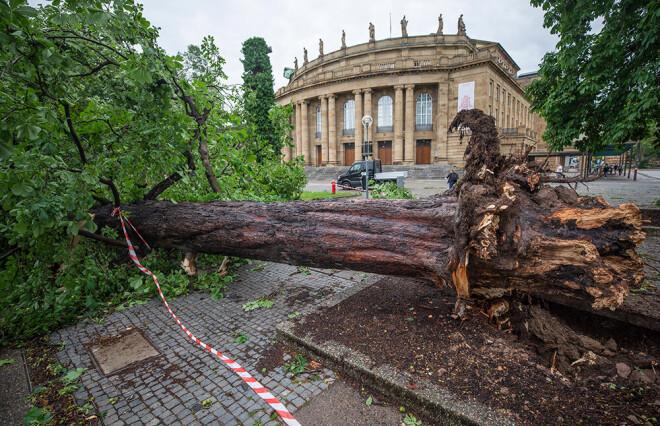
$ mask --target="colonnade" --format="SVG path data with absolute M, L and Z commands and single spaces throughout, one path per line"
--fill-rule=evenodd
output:
M 374 116 L 374 123 L 370 131 L 370 139 L 375 142 L 378 119 L 371 108 L 377 107 L 377 99 L 372 100 L 374 89 L 370 88 L 354 89 L 351 93 L 355 103 L 355 121 L 354 136 L 343 136 L 344 122 L 344 104 L 336 105 L 338 96 L 345 100 L 348 93 L 330 93 L 319 96 L 321 111 L 321 130 L 320 141 L 322 165 L 334 166 L 343 164 L 343 144 L 354 142 L 355 161 L 362 160 L 362 145 L 364 138 L 364 129 L 361 120 L 364 115 Z M 416 153 L 415 139 L 416 113 L 415 84 L 391 86 L 394 91 L 392 146 L 392 160 L 394 164 L 414 164 Z M 312 162 L 316 159 L 315 150 L 320 142 L 314 137 L 316 126 L 310 128 L 310 115 L 315 124 L 315 108 L 310 113 L 310 103 L 316 104 L 313 98 L 294 100 L 295 115 L 294 147 L 282 149 L 287 160 L 299 155 L 305 156 L 305 165 L 318 165 Z M 447 127 L 447 108 L 448 82 L 437 83 L 436 89 L 423 85 L 426 90 L 436 102 L 432 112 L 433 137 L 425 133 L 427 138 L 432 139 L 432 152 L 440 150 L 439 157 L 446 157 Z M 377 142 L 373 144 L 373 158 L 378 158 Z M 379 94 L 386 92 L 386 88 L 380 87 L 376 89 Z M 336 114 L 340 115 L 339 121 Z

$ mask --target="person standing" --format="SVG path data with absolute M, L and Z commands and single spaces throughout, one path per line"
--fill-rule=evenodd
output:
M 563 168 L 561 164 L 558 164 L 556 168 L 556 176 L 557 178 L 561 178 L 563 173 Z
M 451 189 L 457 182 L 459 178 L 458 174 L 452 169 L 446 178 L 448 182 L 449 185 L 449 189 Z

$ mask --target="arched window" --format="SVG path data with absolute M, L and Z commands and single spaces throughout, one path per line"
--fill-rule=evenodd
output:
M 322 111 L 321 106 L 320 104 L 317 108 L 316 113 L 316 138 L 317 138 L 321 137 L 322 119 Z
M 382 96 L 378 102 L 378 111 L 377 132 L 389 132 L 393 131 L 392 120 L 392 98 L 389 96 Z
M 349 100 L 344 103 L 344 119 L 343 134 L 354 134 L 355 128 L 355 100 Z
M 422 93 L 417 97 L 416 110 L 416 130 L 432 130 L 432 99 L 429 93 Z

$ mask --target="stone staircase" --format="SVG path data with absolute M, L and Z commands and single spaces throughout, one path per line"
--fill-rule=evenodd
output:
M 382 172 L 404 171 L 408 171 L 408 179 L 423 180 L 445 179 L 450 170 L 455 169 L 462 176 L 462 171 L 458 167 L 450 165 L 382 165 Z M 304 171 L 309 181 L 327 181 L 336 180 L 338 176 L 348 170 L 350 166 L 334 166 L 332 167 L 305 167 Z

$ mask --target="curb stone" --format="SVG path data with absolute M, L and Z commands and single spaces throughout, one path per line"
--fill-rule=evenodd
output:
M 645 226 L 641 229 L 648 234 L 646 235 L 648 236 L 660 236 L 660 227 L 656 226 Z
M 498 414 L 484 405 L 476 402 L 459 400 L 450 392 L 428 381 L 415 377 L 415 382 L 419 389 L 413 390 L 406 387 L 413 377 L 409 374 L 398 370 L 388 365 L 375 367 L 369 357 L 335 342 L 315 343 L 310 335 L 301 336 L 296 334 L 294 330 L 297 322 L 310 316 L 315 316 L 320 309 L 335 306 L 346 299 L 379 281 L 384 276 L 372 275 L 367 279 L 348 290 L 318 305 L 302 316 L 292 320 L 283 321 L 276 326 L 277 339 L 318 360 L 328 367 L 346 374 L 358 380 L 364 381 L 384 394 L 401 400 L 410 411 L 416 411 L 443 424 L 462 425 L 516 425 L 513 420 Z

